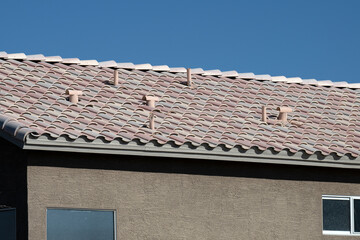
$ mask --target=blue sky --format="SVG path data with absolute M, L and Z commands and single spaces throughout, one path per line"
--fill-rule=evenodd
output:
M 22 52 L 29 54 L 59 55 L 63 57 L 77 57 L 84 60 L 95 59 L 99 61 L 114 60 L 119 62 L 150 63 L 154 65 L 166 64 L 172 67 L 200 67 L 205 69 L 236 70 L 240 72 L 253 72 L 257 74 L 283 75 L 290 77 L 314 78 L 321 80 L 360 82 L 359 68 L 360 64 L 360 0 L 337 1 L 329 0 L 301 0 L 283 1 L 277 0 L 223 1 L 162 1 L 158 0 L 146 1 L 101 1 L 63 0 L 59 1 L 43 0 L 22 1 L 14 0 L 2 0 L 0 15 L 0 51 L 5 51 L 9 53 Z

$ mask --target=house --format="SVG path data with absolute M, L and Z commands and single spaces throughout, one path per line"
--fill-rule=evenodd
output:
M 88 239 L 337 239 L 359 234 L 360 228 L 360 84 L 310 80 L 214 70 L 175 68 L 146 64 L 118 63 L 114 61 L 100 62 L 93 60 L 66 59 L 58 56 L 46 57 L 42 55 L 11 54 L 0 52 L 0 142 L 1 149 L 0 172 L 0 239 L 27 239 L 31 240 Z

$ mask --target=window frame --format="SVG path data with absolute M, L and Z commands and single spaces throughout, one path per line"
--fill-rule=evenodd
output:
M 335 195 L 322 195 L 321 207 L 322 215 L 322 231 L 323 235 L 334 235 L 353 236 L 360 236 L 360 232 L 355 232 L 355 228 L 354 209 L 354 200 L 356 199 L 360 200 L 360 196 L 355 196 Z M 350 210 L 349 208 L 350 214 L 350 231 L 327 230 L 324 230 L 324 221 L 323 202 L 324 198 L 326 200 L 340 200 L 349 201 L 350 203 Z
M 47 207 L 46 210 L 46 220 L 45 218 L 46 234 L 47 234 L 48 229 L 47 225 L 48 219 L 48 210 L 69 210 L 86 211 L 104 211 L 113 212 L 114 230 L 114 240 L 117 240 L 117 224 L 116 209 L 103 209 L 87 208 L 83 208 L 65 207 Z

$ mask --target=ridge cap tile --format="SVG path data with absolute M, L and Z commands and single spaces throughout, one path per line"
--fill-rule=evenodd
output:
M 220 70 L 216 69 L 212 70 L 206 70 L 201 74 L 204 76 L 218 76 L 222 75 L 222 72 Z
M 7 58 L 8 56 L 7 52 L 3 51 L 0 51 L 0 58 L 8 59 Z
M 221 75 L 221 76 L 228 77 L 238 77 L 239 75 L 237 71 L 233 70 L 229 71 L 223 71 Z
M 111 67 L 116 67 L 118 66 L 116 62 L 113 60 L 109 60 L 111 61 L 107 61 L 99 62 L 99 66 L 104 68 L 104 67 L 108 68 Z
M 191 70 L 191 74 L 203 74 L 204 72 L 205 71 L 201 68 L 194 68 L 192 69 Z
M 183 67 L 171 67 L 169 71 L 169 72 L 174 73 L 186 73 L 187 71 L 187 69 Z
M 44 55 L 42 54 L 36 54 L 34 55 L 27 55 L 27 58 L 25 58 L 29 61 L 44 61 L 46 59 Z
M 117 63 L 117 67 L 119 68 L 130 69 L 135 69 L 135 65 L 134 64 L 129 62 L 124 62 L 126 63 Z
M 143 64 L 135 64 L 135 69 L 138 70 L 152 70 L 152 68 L 153 68 L 151 64 L 147 63 Z
M 80 64 L 80 62 L 81 62 L 79 58 L 64 58 L 62 62 L 62 63 L 67 64 Z
M 80 61 L 79 65 L 82 66 L 98 66 L 99 64 L 97 60 L 80 60 Z
M 170 68 L 166 65 L 159 65 L 157 66 L 153 66 L 152 69 L 154 71 L 170 71 Z
M 61 62 L 64 60 L 59 56 L 46 56 L 45 58 L 45 62 Z
M 26 59 L 26 55 L 23 53 L 15 53 L 11 54 L 7 54 L 7 59 L 15 59 L 24 60 Z

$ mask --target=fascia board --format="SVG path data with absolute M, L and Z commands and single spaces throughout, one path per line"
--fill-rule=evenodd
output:
M 268 150 L 258 153 L 253 149 L 249 149 L 244 154 L 237 149 L 233 149 L 229 151 L 225 151 L 220 147 L 211 150 L 207 149 L 203 146 L 198 147 L 194 149 L 188 146 L 184 145 L 180 147 L 174 147 L 169 144 L 158 146 L 152 143 L 144 144 L 139 144 L 132 142 L 125 144 L 118 143 L 116 144 L 109 143 L 77 142 L 32 139 L 28 138 L 26 143 L 22 149 L 29 150 L 55 151 L 66 152 L 89 153 L 99 154 L 128 155 L 160 157 L 196 159 L 241 162 L 279 164 L 305 166 L 328 167 L 341 168 L 360 169 L 360 157 L 352 160 L 348 159 L 334 160 L 332 155 L 319 160 L 316 155 L 309 155 L 305 153 L 299 152 L 293 155 L 290 155 L 285 151 L 275 154 Z

